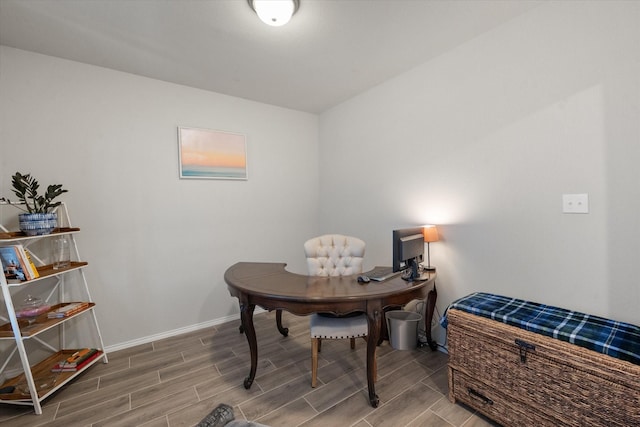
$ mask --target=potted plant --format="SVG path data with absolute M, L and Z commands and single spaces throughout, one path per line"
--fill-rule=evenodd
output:
M 43 196 L 37 192 L 40 186 L 37 180 L 29 174 L 23 174 L 16 172 L 12 179 L 13 193 L 17 196 L 21 203 L 14 203 L 3 197 L 0 200 L 16 207 L 24 212 L 19 215 L 20 230 L 28 236 L 48 234 L 52 232 L 57 226 L 57 214 L 53 210 L 62 203 L 60 201 L 54 202 L 57 197 L 69 190 L 62 189 L 62 184 L 57 184 L 49 185 Z

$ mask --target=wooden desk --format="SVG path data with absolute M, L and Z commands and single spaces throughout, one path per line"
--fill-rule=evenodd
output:
M 242 326 L 248 341 L 251 357 L 251 366 L 249 375 L 244 379 L 244 388 L 250 388 L 255 378 L 258 354 L 256 334 L 253 322 L 253 313 L 256 305 L 268 310 L 285 310 L 297 315 L 307 315 L 320 312 L 342 315 L 354 312 L 366 312 L 368 320 L 367 361 L 367 378 L 370 404 L 376 408 L 380 400 L 375 393 L 373 369 L 376 347 L 380 336 L 384 307 L 403 305 L 414 299 L 424 299 L 434 283 L 436 275 L 433 271 L 428 280 L 420 282 L 407 282 L 398 277 L 382 282 L 371 282 L 367 284 L 358 284 L 356 275 L 339 277 L 323 277 L 300 275 L 285 271 L 285 263 L 262 263 L 240 262 L 228 268 L 224 275 L 230 294 L 239 300 Z

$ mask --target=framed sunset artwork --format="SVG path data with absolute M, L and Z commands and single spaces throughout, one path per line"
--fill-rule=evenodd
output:
M 180 178 L 189 179 L 213 179 L 248 180 L 247 167 L 246 136 L 241 134 L 222 131 L 183 127 L 178 127 L 179 157 Z

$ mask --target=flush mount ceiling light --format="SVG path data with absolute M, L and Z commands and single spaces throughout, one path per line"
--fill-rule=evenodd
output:
M 271 26 L 282 26 L 289 22 L 289 21 L 299 8 L 299 0 L 247 0 L 252 9 L 256 12 L 259 18 L 265 23 Z

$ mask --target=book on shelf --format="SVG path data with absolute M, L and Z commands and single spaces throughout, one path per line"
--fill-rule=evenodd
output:
M 23 269 L 18 251 L 16 250 L 15 246 L 2 246 L 0 249 L 0 260 L 5 278 L 8 283 L 18 283 L 27 280 L 27 277 Z
M 48 312 L 47 315 L 48 318 L 61 318 L 68 317 L 84 310 L 90 306 L 89 302 L 74 302 L 62 306 Z
M 40 277 L 40 275 L 36 266 L 32 259 L 30 252 L 25 248 L 24 249 L 25 254 L 27 261 L 27 265 L 29 268 L 35 279 Z
M 81 369 L 102 354 L 102 352 L 94 348 L 85 348 L 80 350 L 79 350 L 64 360 L 61 360 L 52 367 L 51 372 L 74 372 Z
M 26 254 L 24 253 L 24 249 L 22 245 L 12 245 L 16 253 L 20 263 L 25 276 L 26 280 L 32 280 L 33 276 L 27 261 Z
M 23 245 L 14 245 L 15 250 L 17 252 L 27 280 L 32 280 L 40 276 L 36 269 L 26 251 Z

